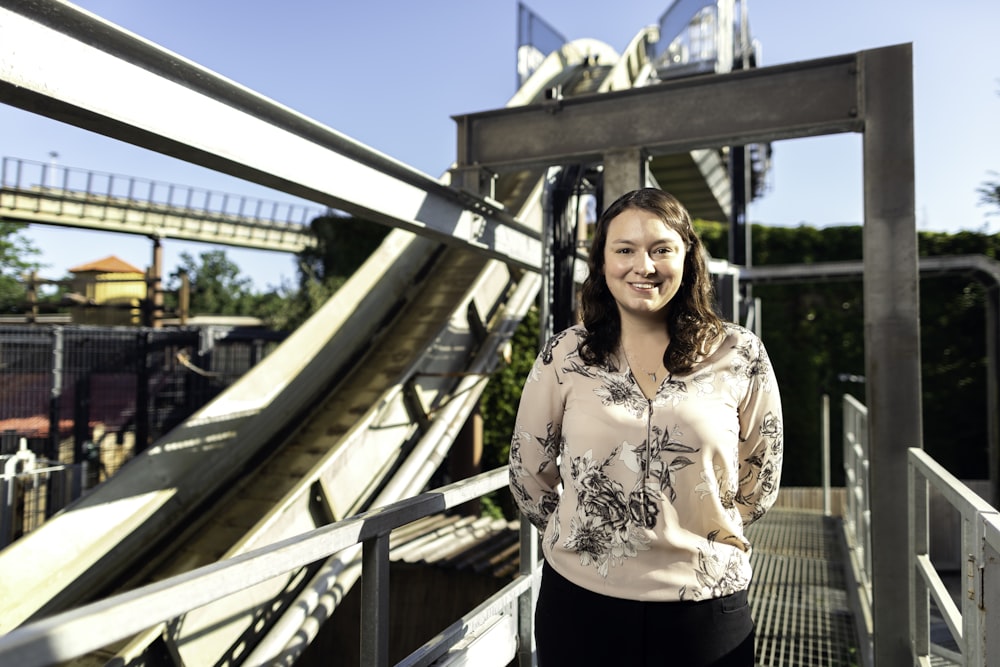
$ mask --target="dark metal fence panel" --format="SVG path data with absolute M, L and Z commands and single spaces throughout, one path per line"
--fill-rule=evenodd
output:
M 235 329 L 226 327 L 163 329 L 124 327 L 67 326 L 62 327 L 0 326 L 0 453 L 14 453 L 21 438 L 26 438 L 30 449 L 48 460 L 89 464 L 89 486 L 116 472 L 125 462 L 200 408 L 249 370 L 284 339 L 285 333 L 254 329 Z
M 59 414 L 72 422 L 72 436 L 60 440 L 59 460 L 93 464 L 92 477 L 116 471 L 133 453 L 133 442 L 122 437 L 134 430 L 136 406 L 137 371 L 140 361 L 136 344 L 137 331 L 125 328 L 77 327 L 63 329 L 63 379 Z M 109 449 L 115 454 L 110 461 L 100 452 L 106 437 L 115 437 L 117 449 Z
M 53 386 L 53 353 L 55 349 L 54 332 L 50 329 L 28 329 L 24 327 L 1 327 L 0 332 L 0 433 L 4 434 L 0 440 L 0 454 L 14 454 L 17 450 L 20 437 L 26 438 L 30 449 L 40 452 L 45 452 L 51 428 L 50 419 L 50 403 Z

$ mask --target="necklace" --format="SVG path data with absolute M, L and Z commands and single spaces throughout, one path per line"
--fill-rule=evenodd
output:
M 662 367 L 662 358 L 659 362 L 654 370 L 650 370 L 642 364 L 638 362 L 638 357 L 633 353 L 626 349 L 625 351 L 626 360 L 631 370 L 636 368 L 651 379 L 654 383 L 658 381 L 657 377 L 659 372 Z

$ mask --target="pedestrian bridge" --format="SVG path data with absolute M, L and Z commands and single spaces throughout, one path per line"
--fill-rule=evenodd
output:
M 868 407 L 858 409 L 843 522 L 815 511 L 776 509 L 752 530 L 757 546 L 752 594 L 762 665 L 859 664 L 996 664 L 1000 637 L 985 628 L 997 624 L 997 513 L 909 444 L 919 442 L 919 371 L 916 303 L 898 295 L 914 295 L 917 264 L 912 196 L 912 55 L 909 44 L 738 73 L 711 65 L 712 75 L 670 81 L 656 43 L 670 45 L 679 19 L 668 10 L 658 26 L 642 29 L 622 53 L 591 39 L 566 44 L 546 56 L 504 109 L 458 117 L 458 158 L 440 180 L 418 172 L 188 61 L 59 0 L 36 0 L 0 7 L 0 101 L 226 173 L 395 228 L 366 263 L 317 313 L 253 370 L 102 485 L 0 554 L 0 662 L 7 664 L 289 664 L 302 657 L 349 590 L 361 581 L 361 665 L 389 665 L 388 597 L 394 532 L 424 516 L 440 514 L 507 483 L 505 470 L 488 472 L 427 492 L 429 482 L 474 414 L 479 396 L 519 321 L 537 300 L 547 323 L 575 273 L 577 197 L 600 192 L 606 201 L 639 185 L 662 185 L 713 211 L 733 212 L 736 183 L 724 169 L 731 147 L 836 132 L 864 132 L 866 236 L 864 265 Z M 527 527 L 519 538 L 519 573 L 497 593 L 447 626 L 399 664 L 533 664 L 530 609 L 538 574 L 537 538 Z M 928 483 L 961 514 L 961 595 L 952 595 L 928 554 Z M 140 106 L 108 107 L 122 89 L 139 99 L 196 99 L 200 123 L 145 116 Z M 725 15 L 714 3 L 677 2 L 682 31 L 703 8 Z M 77 66 L 40 68 L 55 46 Z M 266 131 L 285 159 L 243 137 Z M 736 292 L 723 295 L 727 313 L 740 313 Z M 792 87 L 809 105 L 780 104 Z M 54 200 L 36 195 L 37 209 L 48 211 Z M 114 59 L 115 79 L 100 75 Z
M 0 220 L 31 224 L 42 224 L 118 233 L 136 234 L 158 239 L 175 239 L 274 251 L 297 253 L 314 246 L 316 242 L 309 225 L 312 220 L 329 212 L 317 206 L 296 205 L 128 176 L 86 170 L 4 156 L 0 165 Z

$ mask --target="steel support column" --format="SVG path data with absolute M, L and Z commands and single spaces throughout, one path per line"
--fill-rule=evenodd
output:
M 875 663 L 881 667 L 912 665 L 908 625 L 900 620 L 900 611 L 911 608 L 909 577 L 915 576 L 908 551 L 907 496 L 900 491 L 907 478 L 907 448 L 922 446 L 918 259 L 915 220 L 912 51 L 911 45 L 864 52 L 861 57 L 865 125 L 863 146 L 864 166 L 864 227 L 863 231 L 865 347 L 870 448 L 870 469 L 871 483 L 873 613 Z
M 603 204 L 605 208 L 621 196 L 635 189 L 645 186 L 649 177 L 647 165 L 648 159 L 640 148 L 627 148 L 620 150 L 612 150 L 605 153 L 603 160 Z
M 897 492 L 906 479 L 907 447 L 922 447 L 919 314 L 914 188 L 912 45 L 904 44 L 844 56 L 662 83 L 653 86 L 563 99 L 557 107 L 534 105 L 456 117 L 459 128 L 458 167 L 477 166 L 495 173 L 528 167 L 599 160 L 611 155 L 612 188 L 620 155 L 627 162 L 636 150 L 654 156 L 708 148 L 845 132 L 864 133 L 865 230 L 863 240 L 867 387 L 873 475 L 879 479 L 872 501 L 874 566 L 876 656 L 878 665 L 890 667 L 911 662 L 907 626 L 899 621 L 900 610 L 909 609 L 905 495 Z

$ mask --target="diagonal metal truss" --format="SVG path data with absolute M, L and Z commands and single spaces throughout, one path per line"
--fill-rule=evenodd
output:
M 520 223 L 498 203 L 453 188 L 240 85 L 76 7 L 56 0 L 6 1 L 0 4 L 0 102 L 18 107 L 381 223 L 405 229 L 454 245 L 465 245 L 515 266 L 537 271 L 541 260 L 540 232 Z

